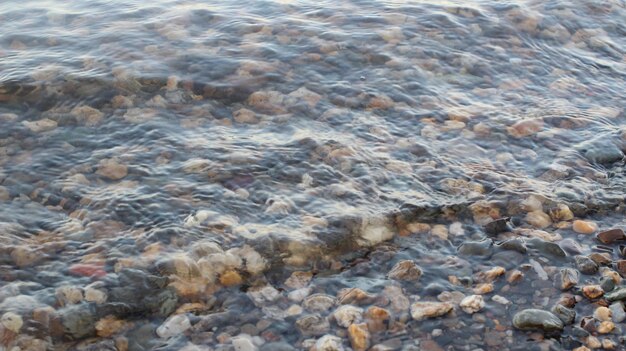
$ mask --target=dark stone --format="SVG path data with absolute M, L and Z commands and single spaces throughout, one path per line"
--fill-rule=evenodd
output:
M 566 253 L 558 244 L 551 242 L 538 238 L 532 238 L 526 241 L 529 248 L 536 250 L 541 253 L 555 257 L 566 257 L 567 255 Z
M 598 272 L 598 265 L 592 260 L 588 257 L 579 255 L 575 257 L 576 265 L 579 271 L 584 274 L 588 275 L 592 275 Z
M 564 325 L 559 317 L 552 313 L 547 311 L 536 309 L 527 309 L 519 312 L 513 317 L 513 324 L 517 329 L 526 330 L 530 330 L 537 329 L 547 331 L 556 331 L 564 329 Z
M 576 317 L 576 313 L 575 310 L 566 307 L 560 304 L 556 304 L 552 309 L 551 312 L 557 316 L 565 325 L 570 325 L 574 323 Z
M 498 247 L 504 250 L 509 250 L 518 252 L 522 254 L 524 254 L 527 252 L 527 248 L 525 243 L 522 239 L 516 238 L 512 239 L 510 239 L 505 241 L 498 245 Z
M 69 339 L 75 340 L 91 336 L 95 334 L 95 324 L 97 320 L 96 312 L 93 304 L 80 304 L 76 305 L 70 306 L 60 311 L 59 314 L 64 331 L 64 336 Z
M 600 282 L 600 285 L 604 292 L 607 293 L 615 289 L 615 283 L 613 279 L 609 277 L 603 277 Z
M 504 218 L 500 218 L 488 223 L 483 227 L 486 234 L 490 236 L 496 236 L 501 233 L 508 232 L 512 231 L 513 229 L 510 223 L 510 217 L 506 217 Z

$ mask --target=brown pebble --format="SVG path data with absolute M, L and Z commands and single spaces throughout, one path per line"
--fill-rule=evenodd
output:
M 383 308 L 375 306 L 370 306 L 367 310 L 365 314 L 366 322 L 368 326 L 368 330 L 373 333 L 385 331 L 390 324 L 391 315 L 389 311 Z
M 595 299 L 600 297 L 603 296 L 604 292 L 600 285 L 588 285 L 583 287 L 582 291 L 583 291 L 584 296 L 590 299 Z
M 370 344 L 370 334 L 367 328 L 367 325 L 363 323 L 359 324 L 352 324 L 348 329 L 349 338 L 353 349 L 356 351 L 363 351 L 367 350 Z
M 622 229 L 619 229 L 615 228 L 617 229 L 612 229 L 598 233 L 596 237 L 600 241 L 605 244 L 610 244 L 616 241 L 619 241 L 626 240 L 626 235 Z
M 514 284 L 519 282 L 524 278 L 524 274 L 520 271 L 518 270 L 514 270 L 510 272 L 507 277 L 507 282 L 511 284 Z
M 224 272 L 220 277 L 220 283 L 225 286 L 228 287 L 232 286 L 239 285 L 243 282 L 241 275 L 237 272 L 233 270 L 231 270 Z

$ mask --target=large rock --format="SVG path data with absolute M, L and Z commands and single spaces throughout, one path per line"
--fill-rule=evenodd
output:
M 528 330 L 537 329 L 547 331 L 555 331 L 562 330 L 564 326 L 563 322 L 557 316 L 550 312 L 537 309 L 528 309 L 518 312 L 513 319 L 513 324 L 517 329 Z
M 414 281 L 418 280 L 422 275 L 422 270 L 414 261 L 410 260 L 404 260 L 395 264 L 388 274 L 388 278 L 397 280 Z

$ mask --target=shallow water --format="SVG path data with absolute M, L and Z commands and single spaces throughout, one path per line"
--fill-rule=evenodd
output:
M 582 297 L 575 326 L 603 301 L 583 298 L 579 288 L 597 281 L 620 259 L 617 244 L 602 248 L 593 236 L 573 231 L 573 219 L 594 221 L 598 231 L 624 226 L 626 123 L 624 111 L 626 67 L 626 4 L 622 1 L 344 1 L 256 1 L 248 4 L 231 1 L 99 1 L 79 2 L 8 0 L 0 4 L 0 312 L 16 312 L 24 322 L 15 332 L 4 323 L 3 347 L 27 349 L 148 349 L 223 350 L 240 347 L 309 349 L 324 334 L 338 335 L 344 348 L 360 349 L 330 315 L 341 304 L 384 307 L 393 314 L 383 331 L 369 325 L 368 347 L 381 343 L 393 349 L 466 349 L 569 348 L 593 342 L 570 325 L 558 334 L 523 332 L 512 327 L 512 315 L 528 307 L 548 310 L 566 294 Z M 456 304 L 451 315 L 420 321 L 410 317 L 409 308 L 388 303 L 391 295 L 412 302 L 443 300 L 442 292 L 476 293 L 480 272 L 495 266 L 525 272 L 525 279 L 515 284 L 500 276 L 480 313 L 466 314 Z M 585 276 L 572 292 L 562 292 L 550 282 L 562 267 L 576 267 L 574 256 L 603 251 L 611 253 L 601 273 Z M 323 293 L 335 298 L 332 308 L 317 310 L 288 294 L 295 288 L 285 281 L 295 270 L 314 274 L 304 294 Z M 389 278 L 388 273 L 400 260 L 414 260 L 423 272 L 417 283 Z M 155 329 L 170 315 L 183 315 L 190 325 L 173 336 Z M 316 314 L 330 326 L 320 332 L 307 333 L 301 320 Z M 510 230 L 490 235 L 483 225 L 511 216 Z M 342 288 L 359 288 L 372 296 L 357 302 L 342 300 Z M 518 237 L 528 250 L 523 253 L 502 249 L 501 241 Z M 255 291 L 269 284 L 279 295 L 255 300 Z M 616 331 L 599 337 L 620 344 L 619 331 L 624 325 L 616 322 Z M 555 242 L 568 253 L 559 257 L 546 242 Z M 505 306 L 491 299 L 497 293 L 513 303 Z M 463 252 L 462 245 L 484 247 Z

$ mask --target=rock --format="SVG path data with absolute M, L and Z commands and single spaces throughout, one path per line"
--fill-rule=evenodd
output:
M 90 287 L 86 287 L 84 291 L 84 295 L 85 301 L 92 302 L 99 304 L 105 303 L 107 299 L 107 295 L 104 291 Z
M 80 303 L 83 299 L 83 292 L 80 288 L 73 286 L 62 286 L 57 288 L 55 293 L 57 298 L 59 305 L 64 306 L 76 304 Z
M 277 300 L 281 296 L 280 292 L 270 285 L 263 286 L 255 287 L 248 289 L 247 294 L 256 306 L 261 307 L 267 306 L 270 303 Z
M 89 106 L 77 106 L 69 113 L 74 116 L 79 123 L 89 126 L 94 126 L 98 124 L 102 121 L 104 114 L 96 109 Z
M 508 134 L 516 138 L 521 138 L 530 136 L 537 133 L 543 129 L 544 124 L 542 119 L 530 119 L 526 120 L 519 121 L 507 128 Z
M 602 321 L 598 327 L 597 326 L 597 331 L 601 334 L 607 334 L 611 332 L 615 329 L 615 325 L 613 322 L 609 321 Z
M 471 290 L 475 293 L 473 294 L 482 295 L 487 294 L 494 291 L 494 285 L 491 283 L 483 283 L 479 284 Z
M 611 244 L 617 241 L 621 241 L 626 240 L 626 235 L 622 229 L 610 229 L 612 230 L 603 231 L 597 234 L 596 238 L 601 242 L 605 244 Z
M 511 304 L 511 301 L 510 301 L 504 297 L 499 295 L 494 295 L 492 298 L 493 301 L 503 305 L 507 305 Z
M 600 286 L 598 285 L 587 285 L 582 288 L 583 295 L 588 298 L 591 299 L 595 299 L 599 298 L 603 296 L 604 292 Z
M 159 337 L 164 338 L 168 338 L 179 335 L 183 333 L 191 327 L 190 319 L 184 314 L 179 315 L 175 315 L 171 317 L 166 320 L 157 328 L 156 332 Z
M 524 277 L 525 276 L 524 273 L 518 270 L 512 270 L 507 276 L 507 282 L 511 284 L 515 284 L 521 281 Z
M 237 249 L 232 252 L 242 258 L 245 263 L 245 270 L 253 276 L 258 275 L 265 271 L 267 267 L 267 262 L 258 252 L 248 245 L 244 245 L 243 247 Z
M 387 218 L 381 217 L 364 217 L 361 222 L 360 228 L 357 229 L 359 238 L 357 239 L 358 245 L 365 247 L 370 247 L 392 239 L 395 235 L 395 231 L 391 222 Z
M 576 220 L 573 223 L 572 228 L 575 232 L 583 234 L 590 234 L 594 233 L 598 229 L 597 225 L 593 222 L 590 221 Z
M 538 238 L 532 238 L 527 240 L 527 244 L 529 248 L 536 250 L 545 255 L 548 255 L 556 257 L 566 257 L 567 255 L 566 253 L 558 244 Z
M 128 169 L 126 165 L 121 164 L 118 160 L 114 158 L 104 159 L 99 162 L 98 169 L 95 173 L 99 175 L 112 180 L 118 180 L 126 177 L 128 173 Z
M 369 332 L 367 328 L 367 325 L 362 323 L 363 324 L 353 324 L 349 326 L 348 330 L 348 334 L 352 347 L 356 351 L 364 351 L 368 349 L 370 342 L 371 337 Z
M 612 320 L 612 316 L 611 311 L 608 307 L 600 306 L 594 312 L 593 317 L 596 319 L 600 321 L 608 321 Z
M 525 221 L 531 225 L 536 228 L 543 229 L 548 227 L 553 223 L 549 215 L 540 210 L 536 210 L 528 213 L 525 218 Z
M 493 243 L 490 239 L 477 242 L 471 241 L 467 241 L 460 245 L 457 252 L 461 255 L 470 256 L 480 256 L 487 257 L 492 254 L 493 247 Z
M 597 273 L 599 268 L 597 264 L 592 260 L 589 258 L 585 256 L 580 256 L 580 255 L 575 257 L 576 266 L 581 273 L 589 275 L 592 275 Z
M 2 186 L 0 186 L 0 201 L 6 201 L 10 200 L 11 196 L 10 192 L 6 187 Z
M 551 312 L 557 316 L 565 325 L 569 325 L 574 323 L 576 315 L 576 311 L 572 309 L 564 306 L 560 304 L 558 304 L 553 307 Z
M 126 321 L 117 319 L 116 317 L 109 315 L 104 318 L 100 319 L 95 325 L 96 333 L 98 336 L 107 338 L 112 336 L 123 330 L 124 330 L 128 327 L 128 323 Z
M 243 334 L 245 335 L 239 335 L 231 339 L 232 344 L 236 351 L 257 351 L 258 347 L 253 343 L 250 336 Z
M 510 217 L 503 218 L 497 219 L 486 224 L 483 228 L 485 232 L 490 236 L 494 237 L 501 233 L 509 232 L 513 229 L 510 223 Z
M 78 305 L 73 305 L 64 309 L 59 312 L 59 316 L 64 335 L 66 338 L 75 339 L 80 339 L 94 334 L 96 322 L 97 321 L 95 309 L 91 306 L 86 304 L 80 304 Z
M 616 323 L 620 323 L 626 320 L 626 311 L 624 310 L 624 306 L 622 302 L 618 301 L 613 303 L 609 306 L 609 308 L 611 312 L 611 317 L 612 321 Z
M 485 271 L 483 271 L 476 274 L 476 281 L 488 283 L 494 282 L 497 278 L 505 274 L 507 270 L 503 267 L 497 266 Z
M 298 302 L 302 301 L 310 294 L 311 290 L 310 288 L 303 288 L 292 291 L 288 295 L 289 300 L 296 302 Z
M 607 300 L 611 302 L 616 301 L 626 300 L 626 288 L 620 288 L 606 294 L 605 297 Z
M 415 302 L 410 308 L 411 315 L 413 319 L 418 321 L 423 320 L 427 318 L 434 318 L 442 316 L 452 311 L 453 307 L 452 303 L 442 302 Z
M 472 314 L 477 312 L 484 308 L 485 304 L 483 297 L 480 295 L 471 295 L 464 298 L 459 305 L 463 311 L 469 314 Z
M 11 252 L 11 257 L 16 266 L 22 268 L 32 266 L 38 263 L 43 258 L 42 254 L 26 246 L 16 246 Z
M 15 333 L 19 333 L 24 323 L 22 317 L 16 313 L 10 312 L 5 312 L 0 319 L 0 323 L 5 328 Z
M 363 309 L 350 305 L 343 305 L 338 308 L 334 311 L 333 316 L 338 325 L 342 327 L 347 328 L 352 324 L 361 322 L 363 315 Z
M 233 118 L 236 122 L 244 124 L 255 124 L 259 122 L 259 120 L 254 112 L 248 109 L 242 108 L 238 110 L 233 112 Z
M 243 279 L 239 273 L 237 271 L 233 270 L 228 270 L 221 275 L 219 279 L 220 283 L 224 286 L 228 287 L 242 284 L 243 283 Z
M 432 227 L 431 232 L 432 235 L 442 240 L 448 240 L 448 229 L 445 225 L 437 224 Z
M 579 274 L 577 270 L 570 268 L 564 268 L 560 270 L 560 289 L 565 291 L 570 289 L 579 283 Z
M 318 339 L 314 346 L 314 351 L 344 351 L 344 347 L 342 345 L 342 341 L 339 337 L 332 335 L 325 335 Z
M 567 221 L 574 219 L 574 215 L 567 205 L 563 204 L 559 204 L 555 207 L 554 207 L 549 210 L 549 214 L 551 218 L 554 222 Z
M 330 325 L 327 319 L 317 314 L 307 315 L 300 318 L 295 323 L 298 330 L 305 336 L 316 336 L 326 334 L 330 329 Z
M 578 242 L 570 238 L 566 238 L 559 243 L 562 249 L 568 253 L 573 255 L 577 255 L 582 254 L 583 250 L 582 248 Z
M 296 271 L 291 274 L 289 278 L 285 282 L 285 286 L 286 286 L 292 289 L 298 289 L 305 288 L 309 284 L 313 277 L 313 273 L 311 272 Z
M 57 122 L 47 118 L 35 121 L 23 121 L 22 124 L 31 131 L 35 133 L 40 133 L 50 131 L 55 129 L 59 126 Z
M 418 280 L 422 274 L 422 270 L 414 261 L 410 260 L 404 260 L 395 264 L 388 274 L 388 278 L 397 280 L 414 281 Z
M 387 310 L 383 308 L 375 306 L 370 306 L 365 314 L 366 324 L 367 322 L 368 329 L 371 333 L 375 333 L 384 331 L 388 329 L 391 324 L 391 313 Z
M 329 310 L 334 306 L 336 302 L 335 298 L 329 295 L 323 294 L 314 294 L 309 296 L 304 300 L 303 307 L 307 309 L 312 312 L 324 312 Z
M 526 309 L 515 314 L 513 318 L 513 324 L 515 328 L 522 330 L 527 330 L 538 329 L 546 331 L 558 331 L 564 328 L 563 322 L 558 317 L 552 313 L 547 311 L 536 309 Z

